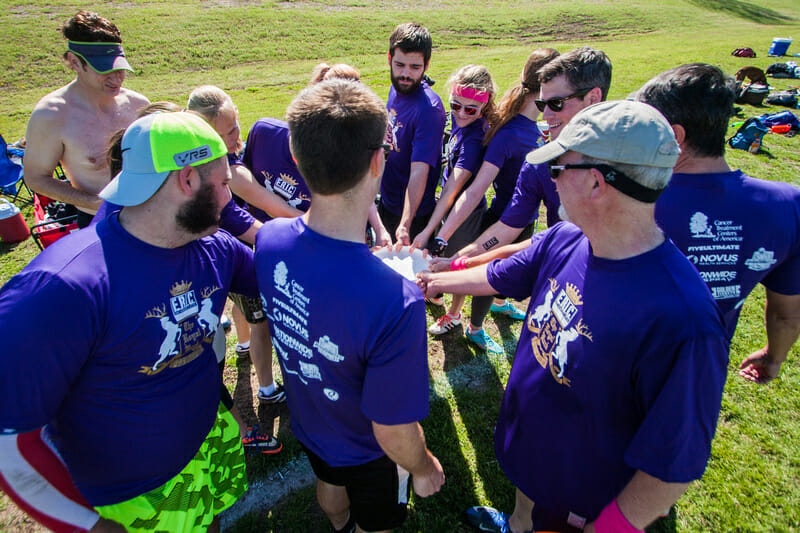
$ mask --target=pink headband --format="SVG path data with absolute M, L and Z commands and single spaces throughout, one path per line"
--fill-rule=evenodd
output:
M 483 103 L 487 103 L 490 97 L 490 92 L 482 91 L 460 85 L 453 85 L 452 90 L 453 95 L 477 101 Z

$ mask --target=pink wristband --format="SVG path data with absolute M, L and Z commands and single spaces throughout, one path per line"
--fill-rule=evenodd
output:
M 642 533 L 642 531 L 631 525 L 619 509 L 616 498 L 611 503 L 604 508 L 594 522 L 594 528 L 597 533 Z
M 459 257 L 451 262 L 450 267 L 450 271 L 457 271 L 466 269 L 466 257 Z

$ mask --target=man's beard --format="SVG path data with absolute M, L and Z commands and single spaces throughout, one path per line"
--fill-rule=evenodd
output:
M 415 81 L 410 78 L 404 77 L 402 81 L 411 81 L 413 82 L 411 86 L 407 88 L 401 86 L 398 82 L 401 78 L 396 77 L 390 72 L 390 78 L 393 86 L 398 94 L 409 95 L 415 92 L 419 88 L 424 78 L 424 74 L 419 79 Z
M 211 184 L 203 184 L 201 188 L 195 196 L 183 204 L 176 215 L 176 221 L 178 226 L 190 233 L 195 234 L 205 233 L 208 229 L 219 225 L 220 221 L 218 205 L 214 197 L 214 192 Z

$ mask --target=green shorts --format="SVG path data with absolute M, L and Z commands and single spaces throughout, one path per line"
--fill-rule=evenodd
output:
M 94 508 L 102 517 L 120 523 L 129 531 L 178 533 L 177 532 L 204 532 L 212 522 L 215 516 L 232 505 L 247 489 L 244 455 L 238 425 L 226 407 L 220 404 L 216 422 L 195 456 L 180 473 L 163 485 L 146 493 L 120 503 Z

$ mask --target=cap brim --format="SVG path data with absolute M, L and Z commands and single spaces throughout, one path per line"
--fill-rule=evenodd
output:
M 528 153 L 526 157 L 526 161 L 531 164 L 538 164 L 553 160 L 568 151 L 567 148 L 558 143 L 557 138 L 542 147 Z
M 86 61 L 88 62 L 92 69 L 101 74 L 105 74 L 117 70 L 127 70 L 132 72 L 134 71 L 123 54 L 118 56 L 83 56 Z
M 170 172 L 139 174 L 123 170 L 102 189 L 98 195 L 100 198 L 121 206 L 135 206 L 143 203 L 153 196 L 165 181 Z

